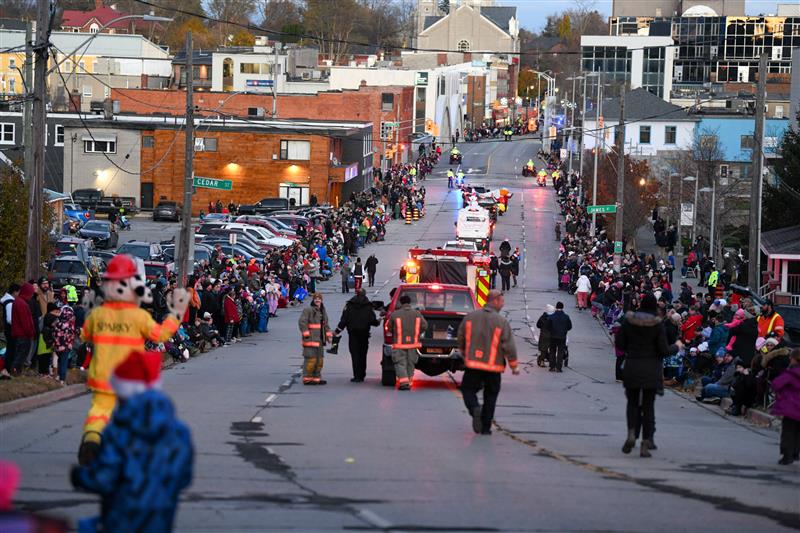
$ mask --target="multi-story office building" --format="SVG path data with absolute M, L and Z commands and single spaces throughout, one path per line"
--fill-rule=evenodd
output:
M 666 17 L 680 15 L 693 9 L 704 8 L 710 8 L 720 15 L 725 16 L 743 16 L 745 12 L 745 0 L 648 0 L 644 2 L 640 0 L 614 0 L 612 7 L 612 17 L 633 16 Z
M 721 82 L 756 82 L 759 58 L 762 51 L 768 54 L 768 79 L 787 81 L 791 70 L 792 47 L 800 46 L 800 16 L 722 16 L 709 8 L 695 7 L 680 16 L 653 17 L 649 16 L 624 16 L 612 17 L 610 24 L 611 36 L 665 36 L 673 38 L 675 50 L 673 80 L 675 84 L 699 84 Z
M 665 100 L 669 100 L 672 84 L 674 48 L 672 39 L 668 37 L 634 36 L 583 36 L 581 40 L 582 58 L 582 69 L 586 72 L 601 72 L 605 83 L 625 81 L 629 89 L 643 88 Z

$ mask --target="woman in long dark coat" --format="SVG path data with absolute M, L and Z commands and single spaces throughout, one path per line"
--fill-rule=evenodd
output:
M 627 400 L 627 417 L 628 435 L 621 451 L 627 454 L 632 450 L 641 431 L 642 437 L 640 455 L 644 457 L 651 457 L 650 450 L 654 449 L 653 438 L 655 427 L 654 403 L 657 390 L 662 381 L 663 358 L 676 352 L 683 346 L 679 340 L 672 345 L 668 344 L 665 328 L 662 319 L 657 316 L 657 302 L 653 294 L 647 294 L 642 300 L 638 311 L 631 311 L 627 313 L 615 340 L 616 347 L 624 353 L 625 360 L 622 374 Z

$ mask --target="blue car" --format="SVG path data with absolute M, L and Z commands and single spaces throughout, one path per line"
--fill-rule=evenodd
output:
M 87 221 L 93 218 L 93 214 L 91 211 L 83 209 L 78 203 L 66 203 L 64 206 L 64 215 L 71 220 L 78 222 L 82 226 Z

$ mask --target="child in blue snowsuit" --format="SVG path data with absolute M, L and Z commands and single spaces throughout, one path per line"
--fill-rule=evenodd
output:
M 257 331 L 263 333 L 268 332 L 269 312 L 269 308 L 265 297 L 265 291 L 262 290 L 261 293 L 256 300 L 258 322 L 257 323 Z
M 158 389 L 161 357 L 157 352 L 134 352 L 116 368 L 111 383 L 119 399 L 110 422 L 103 431 L 99 453 L 94 461 L 83 467 L 74 467 L 71 473 L 71 482 L 77 488 L 98 494 L 102 497 L 101 516 L 80 521 L 78 529 L 81 533 L 90 531 L 166 533 L 172 531 L 179 493 L 192 482 L 193 447 L 189 429 L 175 417 L 174 407 L 170 399 Z

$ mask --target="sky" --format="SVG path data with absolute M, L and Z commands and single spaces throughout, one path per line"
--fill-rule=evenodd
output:
M 522 27 L 537 32 L 543 28 L 548 15 L 561 12 L 575 6 L 574 0 L 500 0 L 499 4 L 517 7 L 518 18 Z M 746 14 L 776 13 L 778 1 L 774 0 L 746 0 Z M 605 17 L 610 17 L 612 0 L 596 0 L 593 8 L 597 10 Z M 781 0 L 780 3 L 791 3 L 795 0 Z

